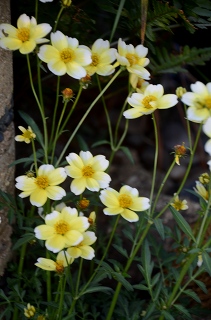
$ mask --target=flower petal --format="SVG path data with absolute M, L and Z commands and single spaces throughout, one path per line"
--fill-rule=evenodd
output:
M 121 214 L 121 216 L 125 219 L 130 222 L 135 222 L 139 220 L 139 217 L 135 212 L 128 209 L 124 209 L 124 210 Z

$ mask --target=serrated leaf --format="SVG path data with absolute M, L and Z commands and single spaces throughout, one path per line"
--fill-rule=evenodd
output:
M 128 258 L 128 255 L 126 249 L 125 249 L 122 247 L 115 244 L 113 244 L 113 247 L 121 254 L 125 257 Z
M 195 279 L 193 279 L 193 280 L 206 295 L 208 292 L 208 291 L 205 285 L 202 281 Z
M 189 296 L 196 301 L 196 302 L 201 303 L 201 301 L 197 294 L 192 290 L 191 289 L 187 289 L 187 290 L 182 291 L 187 295 Z
M 162 315 L 164 316 L 165 320 L 175 320 L 175 318 L 167 311 L 163 310 L 161 314 Z
M 193 234 L 192 230 L 190 226 L 180 213 L 173 207 L 171 206 L 169 206 L 171 212 L 174 218 L 178 225 L 185 234 L 189 237 L 195 242 L 196 242 L 196 240 Z
M 174 304 L 174 307 L 189 319 L 192 320 L 192 318 L 190 314 L 187 309 L 183 306 L 179 304 Z
M 123 283 L 122 284 L 126 289 L 127 290 L 129 291 L 133 291 L 133 288 L 131 284 L 126 280 L 122 274 L 117 272 L 113 272 L 112 274 L 113 278 L 119 282 Z
M 156 219 L 153 221 L 157 231 L 158 231 L 159 235 L 161 236 L 162 240 L 165 240 L 165 233 L 163 224 L 162 219 L 156 218 L 158 219 Z

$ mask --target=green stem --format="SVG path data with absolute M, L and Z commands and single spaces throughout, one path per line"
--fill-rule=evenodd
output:
M 37 162 L 36 151 L 34 141 L 33 139 L 31 140 L 33 153 L 34 161 L 35 169 L 36 175 L 38 170 Z
M 59 98 L 60 81 L 60 77 L 58 75 L 57 80 L 57 84 L 56 95 L 56 99 L 54 109 L 53 116 L 52 125 L 51 132 L 50 141 L 49 146 L 50 144 L 50 150 L 51 148 L 51 144 L 55 141 L 54 138 L 55 138 L 54 136 L 55 126 L 57 113 Z
M 104 109 L 106 116 L 108 127 L 109 136 L 110 140 L 111 150 L 113 147 L 113 137 L 111 123 L 109 115 L 105 101 L 104 96 L 101 97 Z M 96 74 L 97 83 L 100 91 L 101 93 L 102 89 L 101 84 L 99 80 L 99 76 Z
M 58 136 L 60 136 L 66 125 L 69 120 L 69 119 L 73 112 L 77 104 L 79 99 L 82 92 L 83 87 L 81 86 L 80 85 L 79 90 L 77 96 L 74 102 L 70 111 L 65 119 L 65 120 L 59 132 Z
M 40 104 L 42 108 L 43 109 L 44 109 L 43 96 L 42 89 L 41 76 L 40 65 L 40 61 L 38 57 L 38 55 L 36 55 L 37 63 L 37 72 L 38 86 L 39 98 Z
M 62 314 L 64 302 L 64 298 L 66 283 L 66 277 L 62 276 L 61 290 L 62 288 L 60 295 L 59 308 L 58 313 L 59 319 L 57 316 L 57 319 L 62 320 Z
M 110 236 L 109 241 L 105 250 L 104 249 L 104 253 L 99 263 L 94 272 L 88 281 L 85 286 L 84 286 L 79 294 L 79 296 L 83 295 L 83 294 L 91 282 L 93 280 L 99 269 L 106 256 L 109 249 L 115 233 L 116 231 L 117 226 L 120 218 L 120 214 L 119 213 L 116 219 L 115 223 L 112 229 L 112 232 Z
M 133 261 L 135 256 L 139 250 L 150 228 L 152 224 L 149 220 L 148 223 L 144 231 L 143 232 L 141 237 L 136 247 L 129 258 L 125 267 L 123 273 L 126 273 L 129 269 Z M 108 314 L 107 315 L 106 320 L 110 320 L 112 316 L 114 309 L 116 305 L 117 301 L 122 285 L 122 283 L 120 282 L 118 282 L 116 289 L 114 293 L 113 297 Z
M 28 70 L 29 72 L 29 76 L 31 88 L 38 106 L 40 111 L 41 116 L 43 124 L 44 136 L 45 145 L 44 150 L 44 154 L 46 163 L 48 163 L 48 137 L 46 121 L 44 111 L 42 108 L 42 107 L 36 93 L 33 82 L 32 75 L 31 67 L 30 62 L 29 56 L 28 54 L 26 55 L 27 61 Z
M 192 152 L 191 150 L 190 160 L 188 164 L 188 166 L 182 181 L 176 193 L 177 194 L 179 194 L 183 188 L 189 174 L 192 166 L 193 160 L 197 146 L 201 131 L 202 125 L 203 124 L 201 124 L 198 131 L 195 141 L 194 146 Z M 159 218 L 166 210 L 169 206 L 170 203 L 172 202 L 174 197 L 172 197 L 172 198 L 167 204 L 159 213 L 156 217 L 157 218 Z
M 153 198 L 155 185 L 156 175 L 157 170 L 158 152 L 159 148 L 158 139 L 158 133 L 157 129 L 156 120 L 153 112 L 152 116 L 154 128 L 155 142 L 155 150 L 154 163 L 153 170 L 152 183 L 150 197 L 150 203 L 151 205 L 149 209 L 149 216 L 151 216 L 153 214 L 152 209 Z
M 51 290 L 51 273 L 50 271 L 46 271 L 46 276 L 47 292 L 47 302 L 51 302 L 52 301 Z M 46 250 L 46 258 L 49 259 L 50 259 L 50 255 L 47 249 Z
M 121 67 L 109 82 L 104 88 L 101 92 L 91 104 L 87 110 L 84 115 L 81 119 L 70 137 L 65 146 L 58 160 L 57 159 L 56 167 L 58 166 L 62 159 L 64 155 L 70 144 L 75 136 L 75 135 L 81 126 L 83 122 L 94 106 L 104 93 L 110 86 L 113 82 L 119 75 L 122 71 Z
M 158 200 L 161 192 L 169 176 L 175 165 L 175 159 L 174 159 L 171 164 L 162 182 L 158 191 L 155 199 L 153 205 L 151 213 L 152 211 L 152 215 L 154 211 Z
M 53 140 L 52 141 L 52 148 L 51 163 L 53 163 L 54 159 L 55 150 L 56 148 L 56 144 L 59 137 L 59 131 L 62 120 L 63 119 L 66 108 L 68 102 L 67 100 L 64 104 L 60 117 L 60 118 L 57 125 L 55 136 Z
M 191 134 L 190 123 L 188 119 L 186 118 L 187 129 L 188 137 L 190 151 L 192 152 L 192 139 Z M 187 114 L 187 108 L 185 104 L 184 106 L 185 110 L 185 114 Z
M 60 19 L 62 13 L 65 7 L 63 6 L 61 6 L 60 10 L 55 21 L 55 25 L 54 26 L 53 31 L 54 33 L 57 29 L 58 23 Z

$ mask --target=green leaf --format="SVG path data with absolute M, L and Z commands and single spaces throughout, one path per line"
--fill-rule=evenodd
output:
M 40 130 L 35 122 L 29 115 L 22 111 L 19 111 L 20 116 L 24 119 L 27 124 L 31 127 L 33 131 L 36 135 L 36 138 L 38 142 L 39 142 L 43 149 L 44 149 L 43 135 L 42 134 Z
M 113 278 L 119 282 L 123 283 L 121 284 L 127 289 L 125 290 L 132 291 L 133 291 L 133 287 L 132 286 L 125 278 L 121 273 L 117 272 L 113 272 L 112 274 Z
M 158 273 L 152 278 L 151 286 L 152 284 L 152 287 L 154 287 L 156 283 L 157 283 L 160 278 L 160 275 L 162 274 Z
M 158 232 L 162 239 L 163 240 L 165 240 L 165 234 L 164 227 L 162 221 L 163 220 L 158 218 L 153 221 L 156 228 Z
M 138 285 L 133 285 L 133 288 L 140 290 L 148 291 L 150 289 L 148 287 L 142 284 L 136 284 Z
M 187 317 L 185 318 L 192 320 L 192 318 L 190 314 L 187 309 L 183 306 L 179 304 L 174 304 L 174 307 L 179 311 L 185 316 Z
M 106 140 L 102 140 L 98 141 L 92 144 L 92 147 L 94 147 L 105 144 L 109 144 L 110 146 L 110 142 Z
M 77 137 L 78 142 L 80 149 L 81 150 L 85 151 L 89 151 L 89 148 L 86 142 L 82 136 L 78 134 Z
M 196 240 L 193 234 L 192 230 L 190 226 L 180 213 L 173 207 L 171 206 L 169 206 L 170 210 L 172 213 L 172 214 L 178 225 L 187 236 L 191 238 L 195 243 L 196 241 Z
M 163 310 L 161 314 L 162 315 L 163 315 L 166 320 L 175 320 L 175 318 L 167 311 Z
M 128 147 L 122 146 L 121 145 L 120 150 L 122 150 L 131 162 L 133 164 L 134 164 L 134 160 L 132 155 Z
M 24 235 L 15 243 L 15 244 L 12 249 L 15 250 L 24 244 L 34 239 L 35 238 L 34 234 L 28 233 Z
M 193 280 L 206 295 L 208 292 L 208 291 L 205 285 L 202 281 L 194 279 Z
M 92 287 L 88 288 L 84 291 L 83 292 L 80 296 L 81 296 L 88 293 L 99 292 L 103 292 L 107 294 L 112 294 L 110 293 L 114 291 L 111 288 L 103 286 L 95 286 L 97 287 Z
M 205 269 L 209 274 L 211 277 L 211 259 L 209 255 L 206 251 L 203 251 L 202 254 L 203 264 Z
M 196 301 L 196 302 L 201 303 L 201 301 L 197 294 L 192 290 L 191 289 L 187 289 L 187 290 L 182 291 L 187 295 L 189 296 Z
M 125 257 L 128 258 L 128 255 L 126 249 L 125 249 L 121 246 L 115 245 L 117 244 L 113 244 L 113 247 L 121 254 Z

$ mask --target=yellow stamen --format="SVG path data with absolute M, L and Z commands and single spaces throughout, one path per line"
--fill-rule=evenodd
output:
M 46 176 L 38 176 L 35 181 L 35 182 L 39 188 L 44 189 L 48 187 L 49 185 L 48 177 Z
M 59 273 L 63 273 L 64 269 L 63 262 L 59 260 L 57 261 L 56 262 L 56 271 Z
M 209 97 L 205 98 L 205 104 L 208 109 L 211 109 L 211 96 L 207 96 Z
M 25 139 L 27 139 L 31 140 L 32 136 L 32 132 L 31 132 L 28 130 L 27 130 L 22 134 Z
M 97 54 L 93 54 L 92 57 L 92 61 L 91 66 L 97 66 L 99 63 L 99 59 Z
M 28 28 L 20 28 L 19 30 L 18 28 L 17 34 L 17 38 L 23 42 L 25 42 L 29 40 L 30 34 L 30 29 Z
M 70 225 L 65 221 L 61 220 L 55 224 L 55 229 L 57 234 L 59 234 L 63 235 L 70 230 Z
M 67 63 L 71 61 L 72 59 L 73 61 L 74 55 L 74 54 L 72 50 L 68 48 L 64 49 L 60 52 L 60 54 L 61 60 L 65 63 Z
M 138 57 L 136 55 L 129 53 L 125 55 L 127 56 L 126 57 L 130 64 L 130 66 L 131 66 L 138 63 Z
M 132 204 L 132 200 L 130 196 L 125 194 L 121 194 L 119 197 L 119 203 L 120 207 L 125 208 L 127 208 L 131 206 Z
M 156 101 L 157 99 L 157 98 L 151 95 L 149 95 L 145 97 L 142 101 L 142 103 L 145 107 L 145 108 L 149 109 L 153 109 L 153 105 L 152 107 L 151 102 Z
M 92 177 L 92 176 L 94 173 L 94 171 L 91 166 L 85 166 L 82 170 L 82 175 L 85 177 Z

